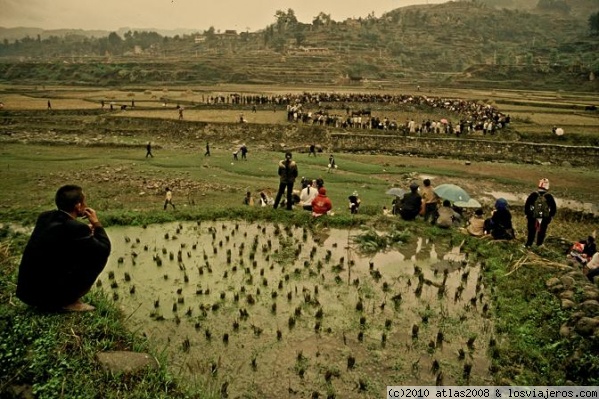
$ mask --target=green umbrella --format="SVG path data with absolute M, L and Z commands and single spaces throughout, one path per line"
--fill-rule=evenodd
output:
M 470 196 L 465 190 L 458 186 L 454 184 L 442 184 L 433 189 L 434 191 L 440 198 L 448 200 L 452 202 L 462 201 L 466 201 L 470 200 Z

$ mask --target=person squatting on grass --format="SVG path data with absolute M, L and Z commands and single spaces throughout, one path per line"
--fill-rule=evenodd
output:
M 302 179 L 302 183 L 303 187 L 300 193 L 300 199 L 299 203 L 303 209 L 308 211 L 312 211 L 312 202 L 318 194 L 318 190 L 316 180 L 309 181 L 311 180 Z
M 165 202 L 163 208 L 165 210 L 167 210 L 167 205 L 169 205 L 169 203 L 172 207 L 174 211 L 176 208 L 172 200 L 172 191 L 168 186 L 165 191 Z
M 403 219 L 407 221 L 411 220 L 415 220 L 421 210 L 422 198 L 418 192 L 419 184 L 413 181 L 410 185 L 410 192 L 405 194 L 404 195 L 396 206 L 399 205 L 399 209 L 398 213 Z
M 356 214 L 358 213 L 361 202 L 359 195 L 357 191 L 355 191 L 348 197 L 350 213 L 352 214 Z
M 469 220 L 467 224 L 467 232 L 472 236 L 479 237 L 484 237 L 487 233 L 484 228 L 484 212 L 482 208 L 477 208 L 473 216 Z
M 491 217 L 485 220 L 484 225 L 484 230 L 490 233 L 494 240 L 510 240 L 515 238 L 515 232 L 513 228 L 511 212 L 509 210 L 509 203 L 503 198 L 498 198 L 495 203 L 495 209 L 492 213 Z
M 88 292 L 105 266 L 111 251 L 111 243 L 94 210 L 86 205 L 86 199 L 81 187 L 74 185 L 65 185 L 58 189 L 55 198 L 57 210 L 43 212 L 38 218 L 34 229 L 24 251 L 19 268 L 17 288 L 17 297 L 27 304 L 46 310 L 88 311 L 95 309 L 91 305 L 83 303 L 80 298 Z M 86 224 L 76 218 L 88 219 Z
M 292 210 L 293 200 L 292 201 L 293 186 L 298 174 L 297 164 L 292 159 L 292 152 L 285 152 L 285 159 L 280 161 L 278 165 L 278 173 L 280 180 L 279 187 L 273 207 L 276 210 L 286 189 L 287 200 L 286 198 L 286 210 Z
M 312 205 L 312 217 L 319 217 L 325 215 L 332 215 L 332 203 L 329 197 L 327 197 L 327 193 L 326 188 L 322 187 L 318 189 L 318 193 L 317 197 L 313 200 Z
M 537 191 L 531 193 L 525 202 L 524 211 L 527 218 L 527 240 L 525 244 L 526 248 L 531 247 L 536 237 L 536 242 L 537 246 L 543 245 L 547 232 L 548 226 L 555 215 L 557 211 L 556 201 L 552 195 L 548 193 L 549 187 L 549 180 L 543 177 L 539 182 Z
M 459 224 L 461 217 L 451 206 L 451 202 L 448 200 L 444 200 L 441 207 L 438 209 L 433 217 L 433 224 L 439 227 L 448 229 L 457 224 Z

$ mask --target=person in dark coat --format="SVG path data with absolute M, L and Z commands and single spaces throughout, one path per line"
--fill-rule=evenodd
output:
M 248 149 L 246 145 L 245 144 L 242 144 L 241 148 L 240 146 L 241 158 L 242 159 L 247 161 L 247 157 Z
M 39 216 L 35 227 L 24 251 L 19 268 L 16 296 L 28 305 L 48 310 L 86 311 L 93 310 L 93 306 L 83 303 L 80 298 L 90 290 L 98 276 L 104 268 L 111 250 L 111 243 L 94 210 L 88 207 L 81 187 L 73 185 L 66 185 L 58 189 L 55 199 L 58 210 L 44 212 Z M 76 219 L 80 217 L 87 219 L 88 224 Z
M 543 245 L 547 232 L 548 226 L 557 212 L 557 206 L 554 197 L 548 193 L 549 187 L 549 180 L 543 177 L 539 182 L 537 191 L 531 193 L 525 202 L 524 211 L 527 218 L 527 239 L 525 247 L 531 247 L 536 238 L 537 247 Z M 541 208 L 545 208 L 543 211 Z
M 498 198 L 495 204 L 495 209 L 492 214 L 491 218 L 487 219 L 484 224 L 484 231 L 488 231 L 494 239 L 501 240 L 510 240 L 516 237 L 515 236 L 512 221 L 512 215 L 508 208 L 509 206 L 508 202 L 503 198 Z
M 147 146 L 146 144 L 146 158 L 149 157 L 154 157 L 152 153 L 152 149 L 151 142 L 148 142 Z
M 420 212 L 422 202 L 422 198 L 418 192 L 419 184 L 413 181 L 410 186 L 410 192 L 405 194 L 401 199 L 399 206 L 400 206 L 399 213 L 403 220 L 413 220 L 417 217 Z
M 297 164 L 293 161 L 291 152 L 285 152 L 285 159 L 280 161 L 278 165 L 278 174 L 280 179 L 279 188 L 272 208 L 277 209 L 283 194 L 286 190 L 287 197 L 286 204 L 286 210 L 292 210 L 293 201 L 292 196 L 294 182 L 298 175 L 298 171 Z
M 361 202 L 357 191 L 355 191 L 348 197 L 349 203 L 349 207 L 351 215 L 352 214 L 356 214 L 358 213 Z

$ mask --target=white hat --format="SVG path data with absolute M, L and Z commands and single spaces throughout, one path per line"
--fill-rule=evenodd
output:
M 548 190 L 549 190 L 550 184 L 549 186 L 549 181 L 547 178 L 544 178 L 540 179 L 538 186 L 539 189 Z

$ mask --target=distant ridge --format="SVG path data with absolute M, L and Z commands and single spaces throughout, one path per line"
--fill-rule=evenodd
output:
M 10 28 L 0 27 L 0 41 L 8 40 L 10 42 L 27 37 L 35 39 L 39 36 L 42 40 L 52 36 L 61 37 L 72 35 L 80 36 L 89 38 L 96 37 L 94 38 L 106 37 L 113 31 L 109 30 L 96 30 L 74 29 L 46 29 L 31 27 L 18 27 Z M 150 32 L 155 32 L 163 36 L 173 37 L 179 35 L 187 35 L 203 31 L 203 29 L 189 29 L 185 28 L 171 29 L 141 28 L 122 27 L 115 31 L 122 37 L 127 31 Z

